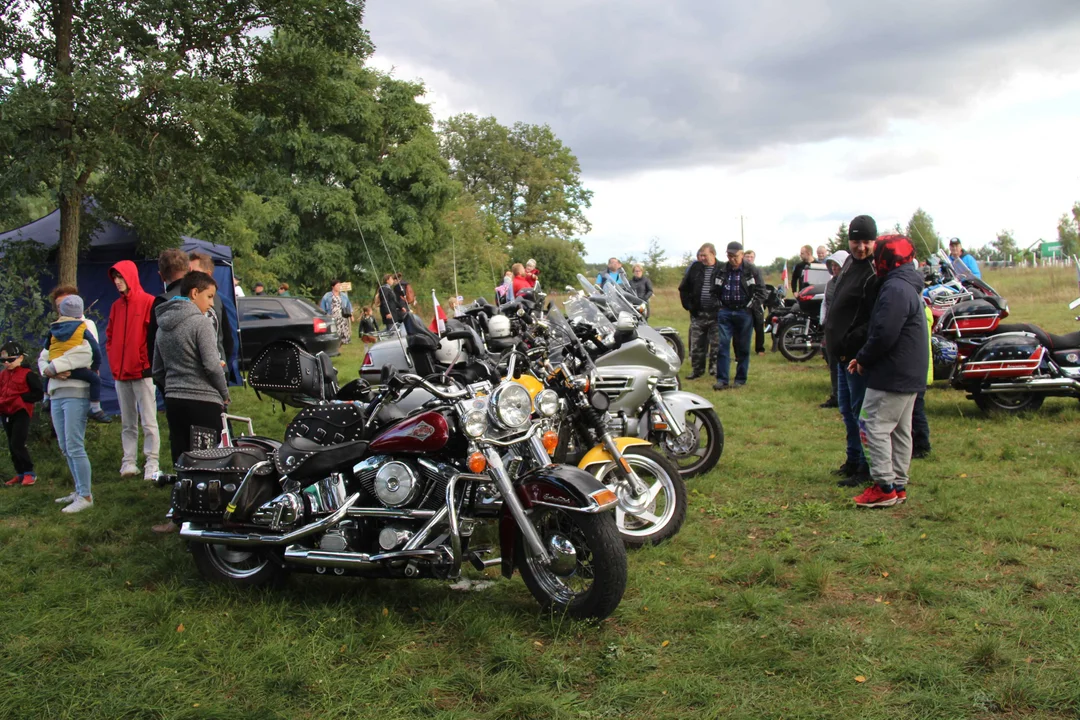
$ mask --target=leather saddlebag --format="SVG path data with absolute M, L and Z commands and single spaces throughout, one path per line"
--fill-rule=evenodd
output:
M 182 454 L 176 465 L 176 480 L 173 487 L 170 516 L 174 521 L 197 520 L 226 520 L 239 523 L 247 522 L 254 510 L 280 493 L 276 475 L 271 464 L 252 475 L 247 484 L 242 484 L 252 466 L 268 459 L 267 453 L 255 446 L 192 451 Z

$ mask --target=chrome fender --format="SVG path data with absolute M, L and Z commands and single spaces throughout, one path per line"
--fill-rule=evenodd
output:
M 677 422 L 685 428 L 686 413 L 691 410 L 702 410 L 711 409 L 715 407 L 712 403 L 700 396 L 686 391 L 676 390 L 661 392 L 661 397 L 664 403 Z M 639 426 L 638 435 L 643 438 L 648 437 L 653 430 L 649 416 L 644 416 Z M 644 409 L 651 413 L 653 403 L 649 402 Z

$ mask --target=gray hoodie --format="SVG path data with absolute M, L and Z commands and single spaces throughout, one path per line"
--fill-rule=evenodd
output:
M 166 397 L 222 404 L 229 400 L 229 393 L 217 346 L 217 340 L 212 322 L 200 312 L 193 302 L 184 298 L 174 298 L 156 308 L 158 331 L 155 342 L 152 372 L 155 384 L 162 388 Z

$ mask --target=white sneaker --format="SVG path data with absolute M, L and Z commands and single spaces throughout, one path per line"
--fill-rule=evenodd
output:
M 72 503 L 75 499 L 79 497 L 78 492 L 73 492 L 68 495 L 60 498 L 55 499 L 55 502 L 59 504 L 68 504 Z
M 145 469 L 143 477 L 145 481 L 149 481 L 154 480 L 156 475 L 159 473 L 159 469 L 148 465 Z
M 133 463 L 123 463 L 120 472 L 120 477 L 128 477 L 137 476 L 140 471 L 137 465 Z
M 61 510 L 61 512 L 68 513 L 76 513 L 91 507 L 93 506 L 93 499 L 88 500 L 81 496 L 76 496 L 75 500 Z

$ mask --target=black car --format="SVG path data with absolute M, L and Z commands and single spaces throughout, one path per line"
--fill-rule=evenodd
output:
M 331 318 L 309 300 L 297 297 L 237 297 L 241 344 L 241 366 L 246 368 L 265 344 L 275 340 L 287 339 L 299 342 L 309 352 L 313 354 L 324 350 L 330 357 L 340 354 L 340 337 Z

